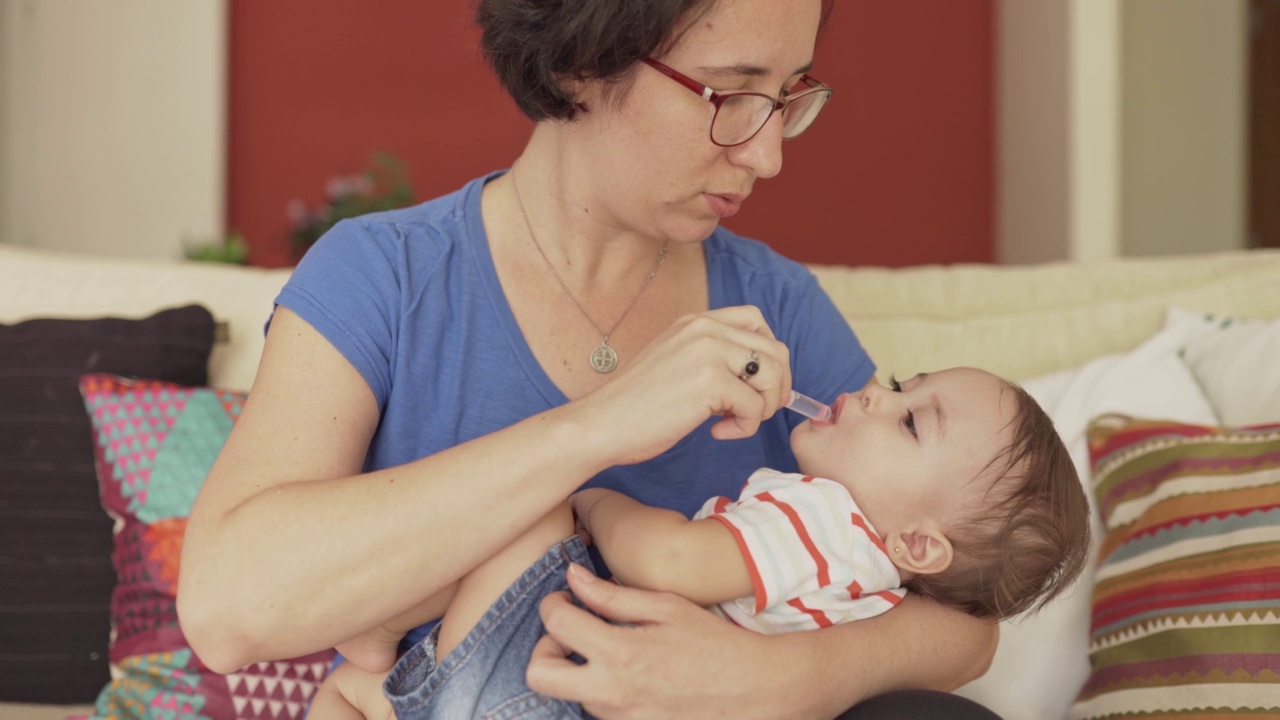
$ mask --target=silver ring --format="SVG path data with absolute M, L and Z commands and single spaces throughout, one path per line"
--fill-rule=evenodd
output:
M 745 382 L 758 373 L 760 369 L 759 356 L 757 352 L 752 350 L 745 364 L 742 372 L 738 377 Z

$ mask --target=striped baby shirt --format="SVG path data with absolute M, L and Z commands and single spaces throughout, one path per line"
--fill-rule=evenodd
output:
M 834 481 L 764 468 L 752 473 L 736 502 L 724 496 L 709 498 L 693 519 L 713 518 L 730 529 L 745 559 L 755 588 L 753 595 L 712 606 L 711 610 L 742 627 L 768 634 L 827 627 L 839 623 L 873 617 L 897 605 L 905 594 L 898 571 L 891 561 L 885 545 L 844 487 Z

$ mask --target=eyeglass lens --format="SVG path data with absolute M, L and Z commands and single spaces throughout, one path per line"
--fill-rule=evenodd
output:
M 772 114 L 774 105 L 772 100 L 762 95 L 745 94 L 725 97 L 714 118 L 711 130 L 714 141 L 725 146 L 746 142 L 762 128 Z M 823 92 L 814 92 L 798 97 L 783 109 L 783 137 L 789 139 L 799 135 L 810 126 L 825 103 L 828 95 Z

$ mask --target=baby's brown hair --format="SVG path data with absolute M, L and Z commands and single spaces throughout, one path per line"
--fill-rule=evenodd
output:
M 1002 619 L 1040 608 L 1067 588 L 1081 572 L 1089 556 L 1091 519 L 1088 501 L 1071 459 L 1049 416 L 1025 390 L 1013 383 L 1007 383 L 1017 404 L 1011 443 L 995 456 L 975 482 L 988 482 L 986 491 L 974 493 L 978 503 L 972 519 L 946 533 L 955 553 L 949 567 L 940 573 L 917 575 L 905 584 L 913 591 L 982 618 Z

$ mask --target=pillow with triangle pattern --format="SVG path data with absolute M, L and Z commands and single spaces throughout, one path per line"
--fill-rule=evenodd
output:
M 80 391 L 92 425 L 101 504 L 114 522 L 113 564 L 117 578 L 111 601 L 112 640 L 109 649 L 112 679 L 98 695 L 94 717 L 164 718 L 168 720 L 207 718 L 300 718 L 333 659 L 332 650 L 277 662 L 258 663 L 226 675 L 212 672 L 199 661 L 182 634 L 176 611 L 176 593 L 183 534 L 194 499 L 240 412 L 246 394 L 206 387 L 190 387 L 152 380 L 129 380 L 105 373 L 81 376 Z

